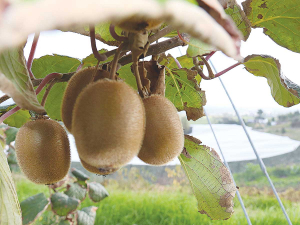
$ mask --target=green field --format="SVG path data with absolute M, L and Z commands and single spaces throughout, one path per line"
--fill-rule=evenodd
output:
M 198 213 L 196 200 L 188 187 L 183 188 L 169 187 L 164 187 L 156 185 L 134 191 L 127 188 L 123 189 L 116 188 L 109 184 L 106 188 L 111 195 L 99 203 L 94 203 L 87 198 L 81 205 L 82 208 L 88 206 L 94 205 L 98 207 L 96 220 L 95 224 L 112 225 L 148 225 L 153 224 L 157 225 L 214 224 L 218 225 L 222 224 L 239 225 L 248 224 L 240 207 L 239 202 L 235 198 L 235 213 L 228 221 L 212 221 L 205 215 Z M 282 225 L 287 223 L 275 198 L 266 193 L 257 193 L 248 195 L 244 188 L 242 195 L 253 225 Z M 15 179 L 19 200 L 21 201 L 32 195 L 42 192 L 49 196 L 49 190 L 47 186 L 34 184 L 19 175 Z M 300 225 L 300 203 L 283 200 L 285 206 L 294 225 Z M 46 211 L 34 224 L 55 224 L 52 212 Z

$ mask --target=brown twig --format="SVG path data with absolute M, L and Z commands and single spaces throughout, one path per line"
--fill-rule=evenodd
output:
M 109 30 L 111 35 L 115 40 L 120 41 L 122 42 L 127 40 L 128 38 L 123 36 L 119 36 L 115 31 L 115 26 L 112 24 L 110 24 Z
M 93 26 L 91 26 L 89 27 L 90 31 L 90 38 L 92 50 L 93 53 L 95 58 L 99 61 L 105 61 L 107 58 L 108 57 L 104 54 L 99 54 L 99 52 L 97 50 L 95 36 L 95 27 Z
M 215 76 L 208 62 L 205 58 L 204 56 L 198 56 L 201 58 L 205 65 L 207 69 L 209 74 L 209 78 L 211 79 L 215 78 Z
M 3 95 L 5 96 L 0 97 L 0 104 L 9 99 L 11 98 L 7 95 Z
M 115 79 L 115 75 L 117 70 L 117 66 L 120 55 L 125 45 L 123 42 L 118 48 L 116 51 L 113 61 L 111 63 L 110 78 L 110 79 L 114 80 Z
M 150 42 L 148 43 L 152 43 L 168 34 L 174 30 L 171 26 L 167 26 L 165 27 L 156 33 L 149 37 L 148 41 Z

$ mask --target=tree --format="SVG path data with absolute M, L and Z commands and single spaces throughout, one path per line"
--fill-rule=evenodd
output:
M 112 78 L 119 67 L 117 79 L 121 79 L 138 91 L 142 98 L 154 93 L 166 96 L 179 111 L 185 111 L 188 119 L 196 120 L 204 115 L 202 106 L 206 104 L 205 93 L 200 87 L 202 80 L 211 80 L 224 74 L 237 66 L 242 65 L 253 75 L 266 78 L 271 89 L 271 93 L 275 101 L 282 106 L 289 107 L 300 103 L 299 91 L 300 87 L 282 75 L 280 61 L 270 56 L 253 54 L 242 59 L 239 53 L 241 39 L 247 40 L 252 28 L 264 27 L 264 33 L 279 45 L 298 53 L 300 46 L 299 36 L 294 31 L 300 28 L 297 19 L 299 1 L 246 0 L 241 8 L 234 0 L 220 0 L 221 5 L 215 0 L 191 0 L 187 1 L 157 0 L 127 0 L 126 4 L 132 7 L 124 7 L 124 2 L 119 0 L 102 1 L 96 0 L 82 1 L 58 0 L 46 0 L 26 3 L 18 2 L 0 5 L 0 90 L 8 94 L 0 98 L 0 104 L 11 97 L 16 104 L 0 107 L 0 122 L 13 127 L 20 127 L 32 118 L 47 114 L 51 119 L 61 120 L 61 103 L 67 83 L 76 72 L 90 66 L 95 66 L 95 71 L 99 68 L 110 71 Z M 199 212 L 207 215 L 214 219 L 228 219 L 233 212 L 233 199 L 236 189 L 226 168 L 215 151 L 208 148 L 195 138 L 186 135 L 184 149 L 179 159 L 190 179 L 191 184 L 199 204 Z M 33 57 L 38 40 L 38 32 L 51 29 L 60 29 L 64 31 L 70 31 L 90 36 L 93 54 L 82 60 L 58 55 L 42 57 L 33 61 Z M 227 55 L 237 60 L 235 64 L 214 75 L 207 61 L 217 51 L 222 51 Z M 28 61 L 25 63 L 22 44 L 30 33 L 36 33 Z M 187 54 L 177 59 L 163 53 L 173 47 L 188 45 Z M 119 47 L 112 51 L 96 50 L 95 38 L 107 44 Z M 153 59 L 140 64 L 138 60 L 149 55 Z M 155 43 L 161 37 L 168 37 L 166 41 Z M 204 66 L 208 69 L 209 75 L 203 73 Z M 208 171 L 203 169 L 211 166 L 213 161 L 213 167 Z M 217 195 L 212 191 L 216 189 L 220 190 Z M 204 181 L 199 178 L 204 176 L 208 178 Z M 198 159 L 206 158 L 200 164 Z M 216 178 L 219 182 L 210 182 Z M 194 173 L 201 170 L 202 174 Z M 1 164 L 7 163 L 2 159 Z

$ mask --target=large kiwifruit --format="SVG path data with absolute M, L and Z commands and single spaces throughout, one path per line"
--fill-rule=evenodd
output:
M 176 157 L 182 152 L 184 145 L 184 135 L 183 130 L 180 119 L 177 113 L 175 106 L 166 98 L 162 96 L 158 95 L 152 95 L 149 97 L 147 97 L 143 100 L 146 113 L 146 128 L 144 140 L 140 151 L 138 157 L 143 161 L 148 164 L 157 165 L 162 165 L 167 163 L 172 160 Z
M 28 179 L 38 184 L 51 184 L 59 181 L 66 176 L 70 167 L 70 150 L 68 137 L 66 132 L 62 126 L 56 121 L 45 119 L 39 119 L 37 120 L 28 122 L 19 129 L 16 137 L 15 144 L 16 154 L 19 166 Z
M 92 80 L 94 75 L 94 79 L 93 81 L 100 79 L 107 78 L 109 77 L 109 72 L 104 70 L 100 70 L 98 69 L 96 75 L 95 72 L 96 72 L 95 67 L 89 67 L 84 69 L 83 69 L 74 74 L 68 83 L 67 87 L 65 91 L 62 103 L 61 112 L 61 116 L 64 123 L 69 132 L 71 132 L 72 126 L 72 114 L 75 102 L 78 96 L 83 89 L 92 82 Z
M 72 132 L 74 136 L 77 148 L 80 158 L 90 165 L 104 171 L 120 167 L 130 161 L 133 157 L 137 155 L 140 149 L 144 135 L 145 125 L 145 113 L 142 101 L 135 90 L 130 87 L 124 82 L 105 79 L 106 80 L 100 80 L 88 86 L 81 92 L 76 101 L 73 113 L 72 124 Z
M 82 165 L 86 170 L 95 174 L 102 175 L 107 175 L 115 172 L 120 168 L 107 168 L 109 169 L 101 168 L 99 169 L 90 165 L 80 158 L 81 163 Z

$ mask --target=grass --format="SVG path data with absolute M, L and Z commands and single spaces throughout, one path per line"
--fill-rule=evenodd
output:
M 95 224 L 108 225 L 148 225 L 152 224 L 159 225 L 190 225 L 194 224 L 217 225 L 246 225 L 247 222 L 237 199 L 235 199 L 235 212 L 229 220 L 225 221 L 213 221 L 205 215 L 198 214 L 197 204 L 196 200 L 190 192 L 189 188 L 179 190 L 175 187 L 160 188 L 159 191 L 155 185 L 151 189 L 145 190 L 140 189 L 135 191 L 128 189 L 119 190 L 112 186 L 106 187 L 110 194 L 110 196 L 99 203 L 94 203 L 87 197 L 85 201 L 81 203 L 81 208 L 93 205 L 98 207 L 96 220 Z M 256 225 L 272 225 L 287 224 L 284 216 L 275 198 L 262 193 L 258 194 L 252 194 L 242 190 L 242 195 L 252 223 Z M 41 185 L 36 185 L 21 176 L 14 176 L 18 195 L 20 202 L 28 197 L 42 192 L 49 197 L 49 192 L 48 187 Z M 284 200 L 283 202 L 294 225 L 300 225 L 300 203 Z M 54 215 L 50 212 L 46 211 L 34 224 L 53 224 L 53 220 L 49 219 Z

